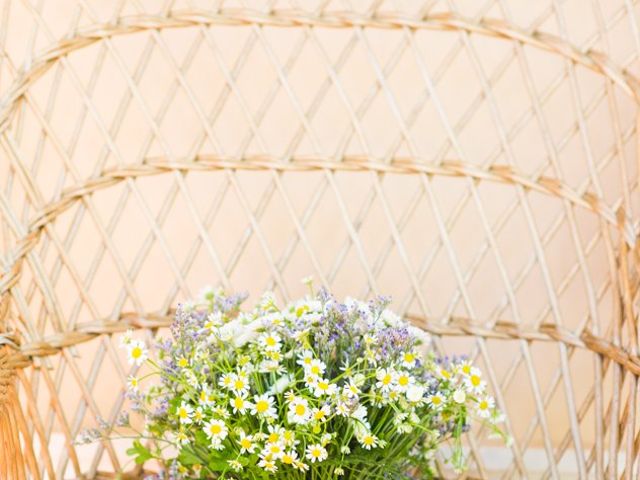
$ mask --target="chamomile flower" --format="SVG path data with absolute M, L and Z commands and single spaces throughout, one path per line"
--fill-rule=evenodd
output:
M 360 393 L 360 391 L 359 387 L 355 384 L 353 380 L 352 380 L 348 383 L 344 385 L 343 386 L 342 391 L 342 395 L 347 398 L 352 399 L 357 398 Z
M 177 360 L 177 362 L 176 363 L 179 368 L 185 368 L 189 366 L 189 361 L 186 357 L 182 356 Z
M 148 351 L 143 341 L 137 340 L 131 340 L 127 345 L 128 355 L 128 362 L 133 365 L 140 366 L 148 357 Z
M 237 460 L 233 459 L 234 460 L 228 460 L 227 462 L 232 470 L 235 472 L 241 472 L 243 469 L 244 468 L 242 464 Z
M 277 414 L 275 409 L 273 406 L 273 398 L 267 394 L 254 396 L 254 402 L 251 406 L 251 413 L 256 416 L 260 416 L 264 418 L 276 418 Z
M 271 443 L 282 441 L 285 430 L 284 428 L 278 425 L 268 425 L 268 434 L 266 438 L 267 442 L 273 442 Z
M 470 374 L 465 378 L 465 385 L 470 392 L 476 393 L 480 393 L 486 389 L 486 383 L 482 379 L 480 370 L 474 367 L 470 370 Z
M 418 356 L 414 351 L 407 351 L 402 354 L 402 366 L 408 369 L 412 369 L 415 366 L 417 362 Z
M 478 415 L 483 418 L 488 418 L 491 416 L 493 409 L 495 405 L 495 402 L 493 398 L 488 396 L 486 396 L 479 399 L 476 406 L 476 410 Z
M 437 410 L 441 409 L 444 405 L 445 403 L 445 399 L 442 393 L 438 392 L 437 392 L 432 395 L 428 396 L 426 400 L 427 404 L 431 406 L 433 409 Z
M 243 454 L 247 453 L 252 454 L 255 450 L 257 446 L 252 435 L 246 435 L 244 431 L 241 430 L 239 433 L 239 437 L 237 443 L 240 448 L 240 453 Z
M 262 451 L 262 456 L 269 457 L 275 459 L 280 459 L 284 453 L 284 446 L 279 442 L 267 442 L 264 447 Z
M 407 400 L 410 402 L 415 403 L 421 402 L 423 400 L 425 391 L 424 387 L 417 385 L 412 385 L 407 388 L 406 393 Z
M 221 377 L 218 383 L 219 386 L 224 388 L 228 390 L 231 390 L 233 385 L 234 379 L 234 375 L 231 373 L 226 373 L 221 376 Z
M 458 389 L 456 390 L 455 390 L 452 397 L 455 403 L 462 404 L 466 401 L 466 394 L 464 390 L 462 389 Z
M 403 371 L 401 371 L 396 373 L 394 381 L 395 379 L 396 390 L 400 392 L 407 392 L 408 388 L 412 386 L 415 380 L 411 375 Z
M 132 391 L 137 391 L 139 387 L 139 382 L 138 378 L 132 375 L 129 375 L 127 379 L 127 388 Z
M 189 443 L 189 437 L 186 432 L 182 429 L 180 429 L 177 433 L 175 439 L 179 444 L 184 445 Z
M 237 395 L 229 400 L 230 405 L 233 411 L 233 413 L 237 413 L 244 414 L 247 410 L 251 408 L 251 402 L 248 401 L 245 396 L 241 395 Z
M 336 384 L 332 383 L 326 379 L 321 378 L 317 380 L 314 389 L 314 395 L 317 397 L 328 396 L 333 396 L 336 392 L 337 388 Z
M 324 460 L 328 457 L 328 453 L 325 447 L 320 444 L 314 444 L 307 446 L 306 453 L 306 458 L 312 462 L 312 463 L 325 461 Z
M 176 411 L 176 414 L 181 424 L 188 424 L 192 423 L 193 407 L 183 401 Z
M 319 408 L 314 408 L 311 413 L 314 421 L 320 422 L 324 422 L 328 420 L 331 413 L 330 406 L 326 404 Z
M 258 463 L 258 466 L 262 467 L 265 471 L 267 471 L 271 473 L 275 473 L 278 469 L 278 468 L 275 461 L 271 459 L 262 458 Z
M 292 449 L 284 452 L 283 453 L 280 458 L 280 460 L 283 464 L 288 465 L 295 465 L 298 460 L 298 455 L 296 451 L 297 450 Z
M 200 424 L 203 422 L 204 418 L 204 413 L 201 407 L 196 407 L 193 413 L 193 420 L 196 424 Z
M 214 419 L 209 422 L 205 424 L 204 429 L 206 435 L 209 440 L 214 444 L 218 444 L 226 438 L 228 434 L 228 430 L 226 424 L 220 420 Z
M 273 332 L 266 332 L 260 336 L 259 340 L 259 344 L 267 351 L 277 351 L 281 349 L 281 338 L 277 333 Z
M 318 377 L 322 376 L 326 370 L 326 364 L 318 359 L 313 359 L 309 365 L 305 365 L 305 369 L 308 374 Z
M 377 381 L 376 386 L 382 393 L 390 391 L 393 388 L 394 372 L 388 369 L 378 369 L 376 372 L 376 377 Z
M 312 351 L 308 349 L 306 349 L 298 353 L 298 359 L 296 363 L 304 368 L 305 368 L 309 367 L 314 359 L 314 355 Z
M 311 416 L 311 411 L 309 407 L 306 399 L 302 398 L 296 398 L 289 403 L 288 419 L 290 423 L 299 424 L 306 424 L 309 420 Z
M 242 395 L 248 393 L 250 387 L 249 382 L 247 376 L 243 373 L 238 374 L 231 374 L 231 384 L 229 388 L 238 395 Z
M 358 440 L 362 447 L 368 450 L 370 450 L 377 447 L 379 443 L 379 438 L 369 432 L 365 432 L 365 433 L 359 436 Z

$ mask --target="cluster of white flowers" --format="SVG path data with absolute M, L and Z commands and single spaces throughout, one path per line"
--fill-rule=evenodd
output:
M 160 343 L 159 362 L 152 362 L 161 378 L 161 386 L 155 385 L 145 397 L 148 432 L 177 446 L 177 474 L 187 478 L 207 478 L 221 472 L 277 472 L 317 470 L 321 477 L 344 475 L 363 466 L 346 460 L 354 451 L 395 468 L 402 466 L 423 467 L 428 474 L 430 454 L 439 443 L 451 437 L 459 438 L 473 416 L 494 425 L 501 419 L 479 370 L 466 359 L 440 360 L 421 351 L 428 337 L 389 311 L 383 299 L 366 303 L 350 299 L 341 304 L 325 292 L 293 302 L 280 310 L 272 294 L 265 294 L 253 311 L 243 312 L 238 308 L 242 299 L 207 290 L 199 302 L 180 307 L 172 328 L 173 340 Z M 149 355 L 144 343 L 127 334 L 123 341 L 131 364 L 140 365 Z M 131 376 L 128 382 L 133 396 L 138 395 L 139 380 Z M 150 458 L 162 453 L 146 452 Z

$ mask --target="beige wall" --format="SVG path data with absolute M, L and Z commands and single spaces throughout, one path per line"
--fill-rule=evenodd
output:
M 298 173 L 195 171 L 184 175 L 170 172 L 119 181 L 85 197 L 91 213 L 78 200 L 54 217 L 33 247 L 34 259 L 24 262 L 11 313 L 25 343 L 80 328 L 97 319 L 114 319 L 122 312 L 163 312 L 196 293 L 202 284 L 227 284 L 231 290 L 247 290 L 252 301 L 267 287 L 284 300 L 304 293 L 299 279 L 309 274 L 326 281 L 338 295 L 391 294 L 398 312 L 429 316 L 436 322 L 460 315 L 486 326 L 503 319 L 531 329 L 550 321 L 577 332 L 587 321 L 605 331 L 616 314 L 606 239 L 616 248 L 622 240 L 609 222 L 622 204 L 633 228 L 637 212 L 634 102 L 624 88 L 552 51 L 480 34 L 424 30 L 409 35 L 404 30 L 215 26 L 141 31 L 74 49 L 39 77 L 25 83 L 27 93 L 15 105 L 2 146 L 3 200 L 14 217 L 4 219 L 2 236 L 8 263 L 18 240 L 33 221 L 65 192 L 108 169 L 136 167 L 146 160 L 190 161 L 197 155 L 219 155 L 238 160 L 264 154 L 282 161 L 310 156 L 339 161 L 346 156 L 363 156 L 380 163 L 404 157 L 432 167 L 444 161 L 462 161 L 467 172 L 510 163 L 521 178 L 553 177 L 564 184 L 565 202 L 556 196 L 489 180 L 364 172 Z M 551 2 L 455 2 L 469 25 L 481 16 L 505 19 L 527 32 L 536 29 L 568 38 L 545 40 L 547 46 L 609 51 L 613 64 L 637 70 L 634 36 L 623 1 L 558 2 L 561 13 L 552 10 Z M 72 29 L 77 12 L 79 29 L 114 17 L 110 2 L 94 2 L 95 18 L 74 1 L 46 3 L 41 13 L 49 34 L 22 3 L 5 0 L 7 58 L 0 69 L 0 92 L 7 96 L 18 75 Z M 117 338 L 83 343 L 71 352 L 80 380 L 58 355 L 44 361 L 57 388 L 70 425 L 92 425 L 91 413 L 74 421 L 83 396 L 77 382 L 96 377 L 90 389 L 101 414 L 108 417 L 121 394 L 119 387 L 128 368 L 114 348 Z M 502 393 L 516 439 L 522 442 L 535 412 L 531 378 L 524 362 L 509 370 L 524 348 L 518 342 L 489 340 L 487 357 L 477 360 L 504 385 Z M 529 350 L 538 388 L 547 393 L 559 370 L 561 350 L 554 344 L 534 341 Z M 568 359 L 572 392 L 581 406 L 595 379 L 593 355 L 579 350 Z M 571 416 L 561 380 L 544 412 L 555 445 L 569 432 Z M 43 425 L 58 432 L 61 426 L 49 413 L 50 396 L 39 372 L 29 372 L 38 396 Z M 446 353 L 475 352 L 479 344 L 464 338 L 445 341 Z M 587 448 L 593 443 L 594 406 L 590 403 L 580 428 Z M 602 219 L 578 203 L 585 190 L 598 196 Z M 399 2 L 404 13 L 416 12 L 417 2 Z M 132 281 L 127 292 L 119 268 L 127 271 Z M 435 2 L 431 14 L 451 9 L 442 2 Z M 531 445 L 541 447 L 541 429 L 536 429 Z M 606 396 L 612 381 L 610 369 L 604 377 Z M 299 226 L 306 232 L 302 242 L 296 237 Z M 132 2 L 122 14 L 138 12 Z M 49 296 L 58 310 L 42 303 Z M 224 78 L 235 75 L 232 90 Z M 25 184 L 20 168 L 33 180 Z M 599 36 L 599 19 L 607 26 Z M 456 132 L 453 146 L 447 129 Z

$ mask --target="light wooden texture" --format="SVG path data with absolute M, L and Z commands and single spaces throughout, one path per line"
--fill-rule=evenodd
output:
M 101 417 L 113 422 L 123 407 L 124 384 L 132 371 L 117 347 L 119 335 L 130 327 L 149 342 L 169 324 L 173 307 L 207 283 L 250 292 L 251 300 L 268 287 L 284 302 L 304 292 L 299 279 L 310 274 L 339 295 L 392 294 L 393 308 L 434 335 L 434 347 L 441 355 L 470 352 L 487 374 L 489 386 L 508 417 L 504 427 L 515 439 L 499 469 L 486 452 L 500 445 L 477 426 L 468 436 L 471 478 L 640 478 L 639 360 L 637 318 L 639 252 L 638 135 L 640 8 L 633 0 L 447 1 L 231 2 L 44 0 L 1 0 L 0 5 L 0 266 L 0 479 L 107 478 L 128 469 L 121 442 L 105 442 L 88 450 L 74 443 L 83 428 L 95 426 Z M 450 475 L 446 463 L 439 459 L 440 473 Z

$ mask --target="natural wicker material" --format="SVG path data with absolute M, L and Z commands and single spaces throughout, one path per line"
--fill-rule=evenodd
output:
M 85 451 L 73 443 L 82 428 L 118 416 L 128 367 L 116 347 L 118 334 L 129 328 L 144 330 L 149 340 L 171 321 L 172 308 L 205 281 L 256 294 L 267 286 L 284 299 L 293 298 L 300 278 L 308 273 L 339 294 L 393 293 L 397 310 L 434 335 L 438 353 L 469 351 L 481 362 L 500 407 L 509 415 L 505 427 L 515 440 L 503 465 L 492 465 L 485 432 L 475 428 L 468 438 L 471 477 L 525 477 L 534 466 L 543 478 L 566 478 L 566 466 L 581 478 L 640 478 L 640 421 L 637 410 L 640 367 L 636 308 L 640 280 L 637 107 L 640 101 L 638 11 L 632 0 L 590 1 L 569 16 L 563 1 L 533 2 L 519 9 L 502 0 L 469 6 L 452 2 L 339 4 L 238 4 L 145 6 L 136 1 L 117 3 L 109 13 L 85 0 L 54 8 L 40 2 L 5 0 L 0 6 L 0 139 L 0 239 L 3 245 L 0 303 L 0 478 L 110 478 L 125 466 L 122 452 L 113 441 Z M 452 473 L 439 461 L 442 475 Z

